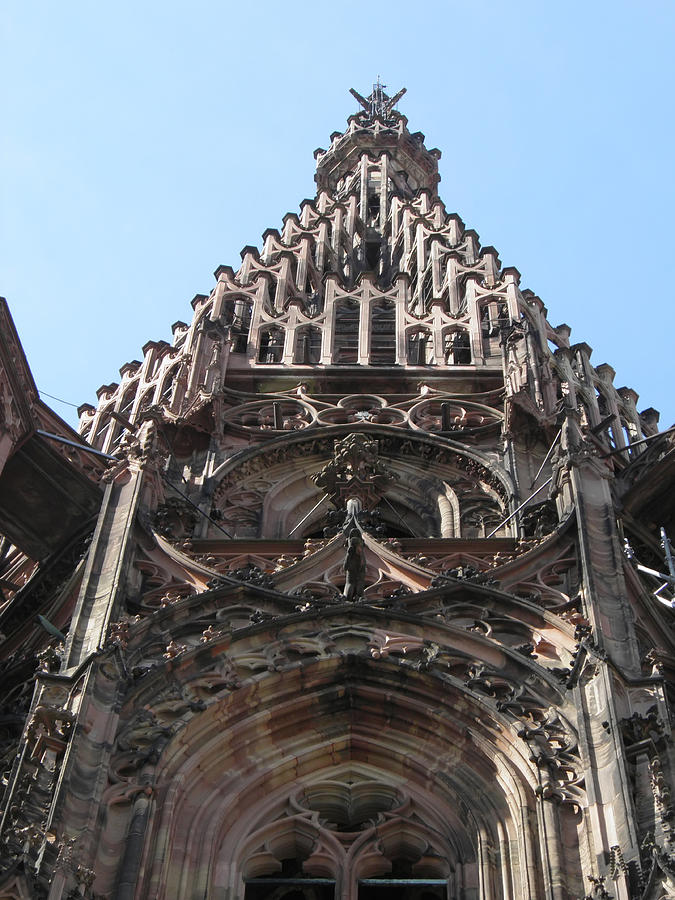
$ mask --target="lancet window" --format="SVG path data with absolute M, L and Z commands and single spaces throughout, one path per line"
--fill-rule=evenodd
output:
M 380 212 L 380 198 L 378 193 L 371 193 L 368 199 L 367 204 L 366 222 L 369 227 L 375 228 L 379 228 Z
M 396 315 L 395 304 L 391 301 L 384 300 L 379 303 L 373 304 L 372 309 L 370 349 L 370 365 L 392 365 L 395 361 L 396 327 Z
M 319 328 L 311 326 L 299 328 L 296 335 L 295 357 L 294 361 L 299 364 L 316 364 L 320 362 L 322 334 Z
M 463 329 L 454 329 L 445 333 L 444 340 L 444 348 L 446 363 L 449 365 L 467 365 L 471 364 L 471 357 L 470 338 L 468 332 Z
M 246 353 L 251 319 L 251 310 L 252 306 L 250 300 L 238 299 L 234 303 L 231 329 L 233 338 L 232 347 L 233 352 L 240 353 Z
M 281 362 L 283 352 L 284 340 L 284 333 L 282 329 L 278 327 L 272 327 L 261 331 L 260 340 L 258 362 L 265 364 L 276 364 Z
M 135 385 L 126 391 L 119 409 L 119 415 L 126 419 L 130 418 L 136 394 Z M 126 427 L 122 423 L 118 422 L 115 426 L 110 443 L 110 451 L 116 449 L 119 444 Z
M 102 449 L 108 436 L 111 423 L 112 421 L 107 410 L 100 415 L 98 424 L 93 438 L 91 442 L 93 446 Z
M 176 377 L 178 371 L 178 367 L 174 366 L 165 377 L 162 387 L 159 399 L 159 403 L 163 405 L 169 404 L 171 397 Z
M 422 286 L 422 305 L 425 312 L 429 310 L 430 308 L 433 297 L 433 275 L 430 267 L 425 274 Z
M 359 334 L 360 310 L 359 304 L 355 301 L 349 300 L 340 300 L 336 305 L 334 360 L 335 364 L 352 365 L 357 363 Z
M 508 324 L 510 318 L 507 305 L 504 303 L 498 303 L 494 300 L 483 304 L 480 309 L 480 324 L 482 340 L 483 352 L 486 356 L 492 355 L 499 351 L 499 343 L 502 326 Z
M 433 360 L 433 342 L 431 332 L 427 329 L 417 329 L 408 333 L 407 340 L 407 359 L 409 364 L 414 365 L 421 365 L 430 364 Z

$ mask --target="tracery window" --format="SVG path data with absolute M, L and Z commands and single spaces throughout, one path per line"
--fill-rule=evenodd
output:
M 297 790 L 278 808 L 277 817 L 260 824 L 245 840 L 245 856 L 239 863 L 245 887 L 244 900 L 412 900 L 452 900 L 475 896 L 469 885 L 475 877 L 475 860 L 458 852 L 458 844 L 469 842 L 453 839 L 445 823 L 428 813 L 402 789 L 386 782 L 358 777 L 348 779 L 338 776 Z

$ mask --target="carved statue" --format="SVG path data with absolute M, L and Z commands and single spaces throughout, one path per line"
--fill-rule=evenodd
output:
M 333 459 L 312 477 L 316 485 L 324 490 L 336 505 L 344 506 L 349 497 L 358 497 L 365 506 L 374 505 L 388 485 L 395 477 L 378 458 L 379 447 L 378 442 L 361 433 L 354 433 L 340 441 L 336 441 L 334 445 Z
M 363 540 L 358 528 L 354 527 L 350 531 L 346 544 L 347 551 L 343 569 L 346 575 L 344 590 L 344 596 L 349 601 L 354 601 L 362 595 L 365 585 L 366 566 Z

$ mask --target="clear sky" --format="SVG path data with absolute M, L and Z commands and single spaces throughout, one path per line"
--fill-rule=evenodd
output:
M 72 403 L 94 402 L 97 387 L 117 380 L 120 365 L 139 356 L 147 339 L 170 339 L 170 324 L 190 318 L 192 296 L 210 291 L 218 264 L 239 264 L 239 252 L 314 193 L 314 153 L 356 108 L 349 87 L 368 93 L 378 73 L 391 90 L 408 87 L 399 108 L 442 154 L 440 192 L 445 203 L 522 274 L 522 283 L 544 299 L 552 325 L 568 322 L 574 339 L 593 346 L 593 363 L 610 362 L 617 371 L 616 386 L 631 385 L 640 395 L 639 408 L 659 408 L 662 429 L 675 422 L 671 256 L 674 242 L 673 110 L 675 3 L 627 0 L 553 3 L 512 0 L 431 0 L 411 2 L 242 2 L 122 0 L 112 3 L 6 0 L 2 5 L 2 225 L 0 237 L 0 292 L 7 298 L 39 388 Z M 75 409 L 46 400 L 73 424 Z

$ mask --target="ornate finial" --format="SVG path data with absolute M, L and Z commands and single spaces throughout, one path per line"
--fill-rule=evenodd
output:
M 311 476 L 314 483 L 326 493 L 337 507 L 349 507 L 350 498 L 358 498 L 366 509 L 373 508 L 395 477 L 378 458 L 378 442 L 364 433 L 352 433 L 342 440 L 335 441 L 333 458 L 318 472 Z
M 393 118 L 394 107 L 401 97 L 405 94 L 407 89 L 403 88 L 390 98 L 385 92 L 386 85 L 381 83 L 379 74 L 376 83 L 373 84 L 373 89 L 371 95 L 367 98 L 365 98 L 352 88 L 350 92 L 362 106 L 366 114 L 365 118 L 371 121 L 377 118 L 384 122 Z

